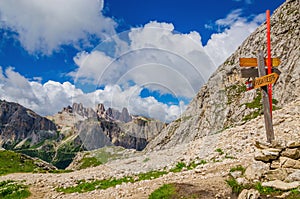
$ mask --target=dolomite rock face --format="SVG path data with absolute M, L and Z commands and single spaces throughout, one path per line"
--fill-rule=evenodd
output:
M 178 119 L 171 123 L 151 142 L 147 146 L 146 150 L 153 150 L 172 147 L 177 144 L 188 142 L 207 135 L 217 133 L 230 126 L 242 123 L 253 114 L 257 114 L 261 113 L 259 107 L 250 107 L 245 104 L 259 100 L 258 91 L 254 90 L 246 92 L 244 85 L 245 79 L 241 79 L 239 61 L 239 57 L 256 57 L 257 51 L 262 50 L 266 53 L 266 24 L 264 23 L 253 32 L 242 44 L 216 71 L 209 79 L 207 83 L 201 89 L 191 102 L 186 110 Z M 288 0 L 277 9 L 273 14 L 271 18 L 271 29 L 272 57 L 280 57 L 281 63 L 278 69 L 282 72 L 277 82 L 273 88 L 273 96 L 278 102 L 277 106 L 281 107 L 285 104 L 294 100 L 300 95 L 300 35 L 300 27 L 299 0 Z
M 3 101 L 0 100 L 0 146 L 3 146 L 5 148 L 13 148 L 17 144 L 24 140 L 29 142 L 31 146 L 46 139 L 56 138 L 56 127 L 54 123 L 46 118 L 39 115 L 35 113 L 31 110 L 24 107 L 16 103 Z
M 105 108 L 104 104 L 97 104 L 95 108 L 96 109 L 84 107 L 82 103 L 73 103 L 73 105 L 64 108 L 58 114 L 48 117 L 55 122 L 66 138 L 72 136 L 78 139 L 86 150 L 92 150 L 113 145 L 131 149 L 143 150 L 151 139 L 158 135 L 162 128 L 166 126 L 164 122 L 140 116 L 131 116 L 128 109 L 124 107 L 121 111 L 111 108 Z

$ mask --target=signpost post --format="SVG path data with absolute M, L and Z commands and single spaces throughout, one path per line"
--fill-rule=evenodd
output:
M 277 58 L 267 59 L 263 57 L 263 52 L 259 51 L 256 58 L 240 58 L 241 74 L 242 78 L 248 78 L 250 77 L 255 78 L 252 83 L 254 89 L 261 88 L 262 94 L 262 98 L 264 117 L 266 132 L 267 136 L 267 140 L 270 144 L 274 138 L 274 133 L 272 121 L 272 110 L 270 106 L 269 85 L 274 84 L 277 80 L 281 72 L 275 68 L 271 68 L 271 72 L 274 72 L 270 74 L 268 69 L 266 70 L 265 66 L 270 64 L 276 67 L 280 64 L 280 60 Z M 252 68 L 256 66 L 258 68 Z
M 277 69 L 272 67 L 280 66 L 280 62 L 279 58 L 271 58 L 271 50 L 270 27 L 270 11 L 268 10 L 266 11 L 267 19 L 267 58 L 263 58 L 263 52 L 259 51 L 256 58 L 241 58 L 239 59 L 241 67 L 248 67 L 246 68 L 241 68 L 241 77 L 244 78 L 257 78 L 252 81 L 252 85 L 247 87 L 247 90 L 259 88 L 261 88 L 262 94 L 262 99 L 264 115 L 265 125 L 267 137 L 267 140 L 270 144 L 274 138 L 274 133 L 272 121 L 272 86 L 277 80 L 281 72 Z M 250 85 L 249 81 L 245 82 Z M 257 66 L 259 68 L 253 68 Z M 267 66 L 267 69 L 264 67 Z
M 268 86 L 263 86 L 262 89 L 262 94 L 264 117 L 266 132 L 267 136 L 267 140 L 270 144 L 273 139 L 274 141 L 274 133 L 272 119 L 271 111 L 273 111 L 270 108 L 268 90 Z M 258 54 L 258 59 L 257 57 L 258 63 L 258 72 L 260 77 L 264 77 L 266 74 L 265 66 L 264 61 L 263 53 L 261 50 Z M 276 80 L 278 78 L 277 76 Z
M 268 74 L 270 74 L 272 69 L 270 68 L 272 68 L 271 63 L 271 47 L 270 30 L 270 10 L 268 10 L 266 11 L 267 25 L 267 54 L 268 64 L 267 62 L 268 70 Z M 272 118 L 272 84 L 269 84 L 268 87 L 268 91 L 269 101 L 271 116 Z

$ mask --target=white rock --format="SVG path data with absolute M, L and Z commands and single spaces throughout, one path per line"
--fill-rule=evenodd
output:
M 262 162 L 258 161 L 256 162 L 255 162 L 246 168 L 245 175 L 246 179 L 250 180 L 251 181 L 260 179 L 262 175 L 269 171 L 269 164 L 266 164 Z
M 288 176 L 286 179 L 287 183 L 288 182 L 300 181 L 300 170 L 298 170 L 294 172 L 289 175 Z
M 249 190 L 245 189 L 239 194 L 238 199 L 257 199 L 260 197 L 260 193 L 256 190 L 252 189 Z
M 300 186 L 300 181 L 296 181 L 289 183 L 284 182 L 280 180 L 275 180 L 273 181 L 263 182 L 262 185 L 264 187 L 270 187 L 281 190 L 286 191 L 296 188 L 299 186 Z

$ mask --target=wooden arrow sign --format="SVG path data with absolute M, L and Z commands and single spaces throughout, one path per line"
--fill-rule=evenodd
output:
M 256 67 L 258 66 L 257 62 L 257 58 L 239 58 L 240 66 L 243 67 Z M 270 64 L 274 67 L 276 67 L 280 65 L 280 59 L 278 58 L 272 58 L 271 61 L 272 63 Z M 265 65 L 266 67 L 268 64 L 268 59 L 266 58 L 264 59 Z
M 241 68 L 241 77 L 243 78 L 247 78 L 251 77 L 253 78 L 255 77 L 259 77 L 258 70 L 258 68 Z M 274 72 L 278 74 L 279 76 L 281 73 L 281 71 L 277 68 L 272 68 L 272 72 Z M 266 73 L 267 75 L 267 70 Z
M 257 78 L 253 81 L 253 85 L 254 89 L 264 86 L 268 85 L 269 84 L 274 84 L 278 78 L 280 76 L 276 73 L 272 73 L 268 75 L 267 75 Z

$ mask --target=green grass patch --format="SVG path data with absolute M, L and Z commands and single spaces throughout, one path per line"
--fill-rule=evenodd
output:
M 83 169 L 91 167 L 94 167 L 102 164 L 101 160 L 100 162 L 96 157 L 85 157 L 80 161 L 80 165 L 79 169 Z
M 230 104 L 237 100 L 241 95 L 242 93 L 246 91 L 246 85 L 244 84 L 235 84 L 230 86 L 229 86 L 225 88 L 225 92 L 227 97 L 227 104 Z
M 267 195 L 274 195 L 283 193 L 282 191 L 275 189 L 271 187 L 267 187 L 261 186 L 263 185 L 259 182 L 255 184 L 254 187 L 255 189 L 259 191 L 260 194 Z
M 250 184 L 242 185 L 237 182 L 233 177 L 230 177 L 226 182 L 232 189 L 232 193 L 236 194 L 237 195 L 244 189 L 254 189 L 258 191 L 263 198 L 268 197 L 269 199 L 269 197 L 273 198 L 273 197 L 282 195 L 284 193 L 289 192 L 289 195 L 285 198 L 290 199 L 299 199 L 300 197 L 300 192 L 298 188 L 288 191 L 283 191 L 270 187 L 268 187 L 262 186 L 261 182 L 258 182 L 254 184 Z M 244 170 L 240 167 L 237 167 L 232 169 L 233 171 L 240 170 Z
M 0 151 L 0 175 L 3 175 L 11 173 L 22 172 L 32 172 L 38 170 L 38 171 L 41 170 L 38 166 L 35 165 L 33 160 L 27 158 L 18 153 L 12 152 L 14 151 L 2 150 L 4 151 Z
M 51 173 L 58 174 L 63 173 L 69 173 L 74 171 L 72 170 L 68 170 L 58 169 L 56 170 L 52 170 L 48 172 Z
M 176 194 L 176 187 L 172 184 L 164 184 L 164 185 L 157 189 L 153 192 L 151 194 L 149 197 L 149 199 L 169 199 Z
M 226 153 L 225 158 L 228 159 L 235 159 L 237 158 Z
M 233 177 L 230 177 L 227 181 L 226 179 L 226 183 L 231 187 L 233 193 L 238 194 L 245 188 L 244 186 L 239 184 Z
M 138 181 L 147 180 L 155 179 L 161 177 L 163 175 L 169 173 L 165 171 L 150 171 L 150 172 L 138 174 Z
M 262 111 L 261 110 L 257 110 L 245 116 L 242 120 L 244 121 L 248 121 L 253 119 L 261 115 L 262 115 Z
M 257 92 L 257 95 L 252 102 L 246 103 L 245 102 L 246 107 L 252 109 L 257 108 L 262 109 L 262 102 L 261 104 L 262 97 L 261 92 Z
M 8 181 L 4 181 L 0 182 L 0 198 L 5 199 L 21 199 L 26 198 L 30 196 L 30 193 L 27 186 L 24 185 L 11 180 L 6 180 Z
M 207 161 L 205 160 L 201 160 L 199 164 L 199 165 L 203 164 L 207 164 Z
M 242 120 L 244 121 L 248 121 L 253 119 L 263 114 L 262 96 L 261 92 L 259 91 L 256 92 L 257 95 L 252 102 L 246 103 L 245 104 L 247 108 L 252 109 L 257 109 L 244 117 Z M 277 110 L 281 108 L 274 106 L 278 104 L 278 100 L 272 98 L 273 110 Z
M 242 166 L 241 165 L 237 165 L 237 166 L 230 169 L 230 172 L 241 171 L 242 173 L 243 174 L 244 174 L 246 169 Z
M 76 193 L 74 192 L 82 193 L 95 190 L 98 189 L 106 189 L 110 187 L 114 187 L 115 186 L 123 183 L 134 182 L 133 178 L 129 177 L 125 177 L 120 179 L 114 179 L 96 180 L 91 182 L 87 182 L 84 180 L 79 181 L 78 184 L 78 185 L 70 187 L 64 188 L 57 188 L 56 190 L 60 192 L 69 193 Z
M 207 162 L 206 160 L 202 160 L 198 163 L 195 163 L 195 161 L 192 161 L 187 167 L 188 170 L 191 170 L 195 168 L 199 165 L 203 165 L 208 163 Z
M 67 193 L 72 193 L 76 192 L 81 193 L 90 191 L 98 189 L 106 189 L 110 187 L 113 187 L 119 184 L 138 181 L 146 180 L 150 180 L 158 178 L 168 173 L 169 172 L 174 172 L 174 173 L 182 171 L 183 168 L 192 169 L 201 164 L 205 164 L 208 163 L 204 160 L 200 160 L 202 161 L 198 165 L 194 162 L 190 163 L 188 166 L 183 162 L 178 162 L 175 167 L 171 169 L 168 171 L 150 171 L 145 173 L 141 173 L 135 176 L 130 176 L 124 177 L 120 179 L 115 179 L 96 180 L 87 182 L 83 180 L 79 181 L 77 185 L 75 186 L 64 188 L 60 187 L 56 189 L 57 191 Z
M 174 172 L 174 173 L 182 171 L 183 168 L 186 167 L 187 167 L 185 163 L 183 162 L 178 162 L 174 168 L 170 169 L 170 172 Z
M 224 153 L 222 149 L 220 148 L 218 148 L 214 151 L 219 153 L 219 155 L 223 155 Z
M 92 157 L 96 157 L 97 159 L 98 160 L 103 163 L 103 164 L 108 162 L 108 161 L 117 159 L 121 157 L 122 155 L 122 153 L 121 153 L 124 149 L 124 148 L 112 146 L 108 147 L 101 148 L 97 150 L 90 152 Z
M 135 181 L 133 177 L 125 177 L 118 179 L 112 178 L 114 179 L 95 180 L 96 181 L 87 182 L 83 180 L 79 181 L 78 185 L 70 187 L 64 188 L 61 187 L 56 189 L 57 191 L 67 193 L 72 193 L 76 192 L 81 193 L 91 191 L 98 189 L 106 189 L 110 187 L 114 187 L 119 184 L 131 182 L 132 183 L 136 181 L 149 180 L 157 178 L 168 173 L 165 171 L 150 171 L 150 172 L 138 174 L 137 177 L 138 177 Z
M 290 195 L 286 198 L 289 199 L 299 199 L 300 197 L 300 190 L 296 188 L 296 189 L 291 190 L 290 193 Z

